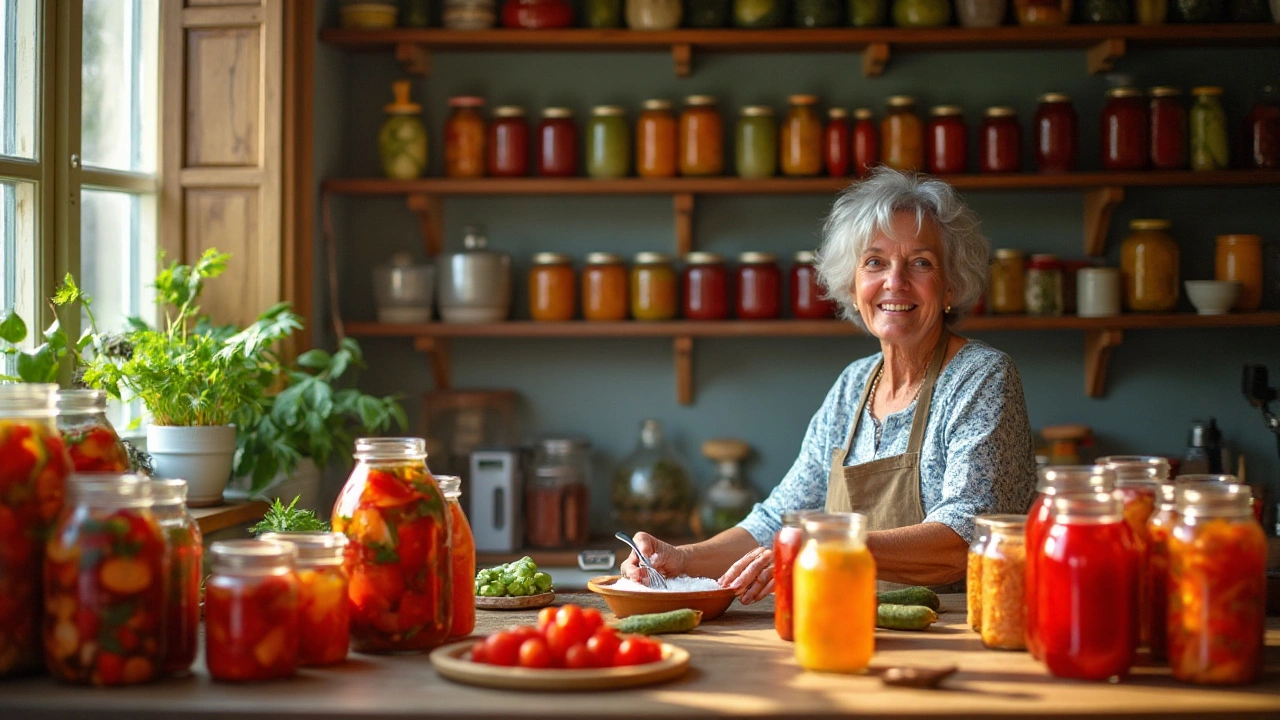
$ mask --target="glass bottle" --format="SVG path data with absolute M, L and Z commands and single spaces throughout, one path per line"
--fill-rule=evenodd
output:
M 576 305 L 575 290 L 576 280 L 571 257 L 565 254 L 550 252 L 535 253 L 532 259 L 532 266 L 529 273 L 529 301 L 531 318 L 536 321 L 563 322 L 573 319 Z
M 1135 0 L 1133 9 L 1136 23 L 1142 25 L 1156 25 L 1165 23 L 1167 15 L 1169 0 Z
M 821 120 L 816 111 L 817 96 L 803 94 L 788 96 L 789 109 L 780 134 L 780 163 L 783 174 L 789 176 L 805 177 L 818 175 L 822 169 L 822 142 L 823 130 Z
M 650 252 L 642 252 L 635 255 L 630 278 L 631 302 L 631 314 L 634 320 L 651 321 L 669 320 L 675 318 L 678 310 L 677 278 L 671 257 L 662 253 Z
M 0 678 L 42 667 L 41 635 L 45 608 L 41 592 L 42 567 L 44 563 L 45 545 L 37 539 L 46 537 L 51 524 L 62 509 L 71 462 L 55 425 L 57 386 L 52 384 L 0 384 L 0 458 L 0 486 L 8 489 L 0 495 L 0 546 L 6 549 L 0 555 L 0 587 L 4 588 L 6 600 L 0 606 L 0 664 Z
M 690 513 L 693 508 L 695 493 L 686 464 L 675 453 L 664 440 L 661 424 L 656 420 L 647 420 L 642 423 L 639 443 L 635 450 L 623 460 L 613 477 L 612 498 L 614 519 L 628 532 L 632 533 L 643 530 L 660 537 L 666 536 L 679 537 L 688 536 Z
M 893 0 L 892 7 L 895 26 L 903 28 L 922 28 L 941 27 L 949 24 L 951 17 L 951 3 L 947 0 Z
M 836 317 L 838 310 L 837 302 L 825 297 L 816 266 L 816 255 L 814 251 L 804 250 L 795 254 L 790 276 L 790 303 L 792 316 L 798 319 L 828 319 Z
M 1033 254 L 1028 263 L 1025 277 L 1026 295 L 1026 311 L 1028 315 L 1045 316 L 1058 316 L 1063 314 L 1064 309 L 1063 286 L 1063 273 L 1062 266 L 1055 255 L 1048 254 Z
M 1097 463 L 1115 472 L 1115 487 L 1122 500 L 1124 519 L 1132 534 L 1135 551 L 1141 564 L 1145 566 L 1148 554 L 1149 540 L 1147 533 L 1148 522 L 1156 507 L 1160 493 L 1160 486 L 1169 479 L 1169 462 L 1163 458 L 1151 456 L 1105 456 L 1097 459 Z M 1145 575 L 1140 575 L 1138 579 L 1138 604 L 1135 619 L 1138 643 L 1145 647 L 1148 643 L 1147 630 L 1149 626 L 1148 617 L 1150 610 L 1150 589 L 1147 585 Z
M 492 177 L 521 177 L 529 175 L 529 129 L 524 108 L 517 106 L 500 106 L 494 109 L 494 119 L 488 130 L 488 175 Z
M 1025 648 L 1025 551 L 1024 534 L 1027 517 L 1020 515 L 984 515 L 991 534 L 984 549 L 982 562 L 981 639 L 987 648 L 1020 650 Z
M 702 455 L 716 463 L 717 471 L 715 479 L 705 491 L 694 515 L 694 532 L 696 537 L 707 538 L 733 527 L 748 515 L 759 499 L 759 495 L 743 475 L 742 464 L 750 453 L 750 446 L 743 441 L 728 439 L 714 439 L 703 442 Z
M 538 442 L 530 481 L 525 495 L 526 535 L 531 546 L 542 548 L 581 548 L 588 542 L 589 530 L 590 442 L 582 438 L 547 438 Z
M 981 633 L 982 596 L 982 557 L 990 537 L 990 528 L 986 516 L 974 517 L 974 538 L 968 549 L 966 568 L 966 621 L 972 630 Z
M 1028 26 L 1057 26 L 1069 23 L 1072 15 L 1073 0 L 1013 0 L 1019 25 Z
M 737 318 L 744 320 L 756 320 L 775 319 L 780 315 L 781 305 L 781 274 L 774 254 L 760 252 L 744 252 L 739 255 L 739 265 L 736 285 L 738 290 L 736 306 Z
M 739 178 L 768 178 L 776 174 L 779 155 L 778 144 L 778 132 L 773 109 L 767 106 L 754 105 L 742 107 L 735 129 L 735 165 Z
M 793 578 L 795 562 L 801 548 L 803 535 L 801 521 L 819 512 L 815 510 L 794 510 L 784 512 L 782 516 L 782 526 L 775 535 L 773 546 L 775 614 L 775 629 L 780 639 L 787 641 L 793 640 L 794 601 Z
M 1164 662 L 1168 656 L 1167 642 L 1169 593 L 1169 536 L 1176 517 L 1176 486 L 1172 483 L 1161 484 L 1159 502 L 1147 525 L 1148 557 L 1145 567 L 1145 581 L 1150 591 L 1151 612 L 1147 616 L 1148 623 L 1146 631 L 1150 653 L 1153 660 Z
M 879 163 L 879 143 L 877 127 L 871 110 L 867 108 L 857 108 L 854 113 L 855 122 L 852 134 L 854 171 L 858 177 L 865 177 L 869 172 L 870 167 Z
M 986 108 L 979 134 L 979 171 L 986 173 L 1005 173 L 1018 172 L 1021 168 L 1021 131 L 1014 108 L 1005 106 Z
M 987 300 L 989 310 L 995 314 L 1019 314 L 1025 312 L 1025 257 L 1023 252 L 1015 249 L 1002 248 L 995 251 L 995 261 L 991 268 Z
M 1179 247 L 1169 233 L 1170 221 L 1159 219 L 1138 219 L 1130 222 L 1131 232 L 1121 246 L 1121 267 L 1126 309 L 1131 311 L 1152 312 L 1166 312 L 1175 308 L 1179 295 Z
M 479 110 L 484 106 L 484 99 L 476 96 L 457 96 L 449 98 L 449 105 L 452 110 L 445 124 L 445 169 L 447 177 L 460 178 L 475 178 L 484 176 L 486 162 L 485 141 L 487 132 L 484 119 Z
M 889 0 L 848 0 L 849 24 L 854 27 L 880 27 L 887 24 Z
M 851 137 L 847 110 L 843 108 L 829 108 L 828 117 L 823 136 L 823 157 L 826 174 L 832 177 L 846 177 L 849 173 L 851 162 Z
M 378 137 L 379 154 L 383 171 L 387 178 L 401 180 L 416 179 L 424 173 L 427 167 L 428 151 L 427 132 L 420 116 L 422 106 L 410 100 L 411 81 L 406 80 L 392 82 L 394 101 L 384 106 L 387 116 L 380 129 Z
M 829 672 L 858 673 L 867 667 L 874 652 L 876 607 L 876 563 L 866 546 L 867 524 L 865 516 L 854 513 L 812 515 L 802 520 L 802 546 L 793 568 L 793 629 L 796 659 L 804 669 Z
M 723 173 L 724 157 L 722 120 L 715 106 L 715 98 L 708 95 L 694 95 L 686 98 L 684 108 L 679 119 L 679 169 L 682 176 L 713 176 Z
M 1142 104 L 1142 92 L 1129 86 L 1110 89 L 1106 94 L 1107 99 L 1103 109 L 1101 125 L 1102 145 L 1102 168 L 1113 171 L 1128 171 L 1145 169 L 1149 155 L 1149 121 L 1146 107 Z
M 629 124 L 625 116 L 625 111 L 619 106 L 608 105 L 594 107 L 587 127 L 586 168 L 588 176 L 599 179 L 609 179 L 626 177 L 629 173 L 632 150 Z
M 954 105 L 940 105 L 932 108 L 930 112 L 931 116 L 928 126 L 928 171 L 933 174 L 942 174 L 963 173 L 967 167 L 967 128 L 963 119 L 961 107 Z
M 107 394 L 103 391 L 84 389 L 59 390 L 57 398 L 58 413 L 57 424 L 75 473 L 94 472 L 123 473 L 129 471 L 130 463 L 125 447 L 106 417 Z
M 636 154 L 635 163 L 638 176 L 646 178 L 659 178 L 674 177 L 676 173 L 677 147 L 677 123 L 672 113 L 672 104 L 669 100 L 654 99 L 645 101 L 643 105 L 644 109 L 637 121 L 635 150 Z
M 626 320 L 629 307 L 628 274 L 622 256 L 613 253 L 595 252 L 587 255 L 582 276 L 582 298 L 584 319 L 590 321 L 617 321 Z
M 572 112 L 568 108 L 556 107 L 544 108 L 538 131 L 538 175 L 545 177 L 571 177 L 577 175 L 577 130 L 572 118 Z
M 736 27 L 745 28 L 770 28 L 777 27 L 782 24 L 784 4 L 781 0 L 733 0 L 733 23 Z
M 682 274 L 683 315 L 685 319 L 703 321 L 727 319 L 729 312 L 728 298 L 729 290 L 729 281 L 728 272 L 722 255 L 706 252 L 692 252 L 685 256 L 685 268 Z
M 888 111 L 881 123 L 881 137 L 883 145 L 881 161 L 888 167 L 904 172 L 924 168 L 924 147 L 923 128 L 920 118 L 915 112 L 915 101 L 913 97 L 899 95 L 887 98 Z
M 670 30 L 679 27 L 683 14 L 683 7 L 680 0 L 625 0 L 627 24 L 631 30 L 647 31 Z
M 1069 96 L 1061 93 L 1047 93 L 1040 96 L 1034 120 L 1035 144 L 1035 160 L 1040 173 L 1063 173 L 1072 171 L 1076 168 L 1078 145 L 1078 118 Z
M 295 574 L 298 584 L 298 662 L 300 666 L 320 666 L 338 663 L 347 659 L 350 641 L 350 624 L 349 579 L 343 565 L 347 538 L 341 533 L 316 531 L 312 532 L 278 532 L 264 533 L 257 538 L 261 541 L 293 544 L 296 548 Z M 469 577 L 466 584 L 469 594 L 472 588 Z
M 1190 120 L 1190 166 L 1192 170 L 1200 171 L 1221 170 L 1229 167 L 1229 149 L 1226 125 L 1226 116 L 1220 100 L 1223 91 L 1221 87 L 1211 86 L 1194 87 L 1191 92 L 1195 99 L 1189 114 Z
M 1245 141 L 1245 155 L 1251 167 L 1262 169 L 1280 169 L 1280 86 L 1270 85 L 1263 87 L 1261 95 L 1251 110 L 1246 120 Z M 1280 11 L 1278 6 L 1275 11 Z
M 427 468 L 424 439 L 423 438 L 358 438 L 355 444 L 356 465 L 337 499 L 332 516 L 333 529 L 348 537 L 345 566 L 350 579 L 352 649 L 361 652 L 421 651 L 431 649 L 446 639 L 449 629 L 450 568 L 448 554 L 448 516 L 441 493 Z
M 206 642 L 206 664 L 212 679 L 238 682 L 284 678 L 295 674 L 299 657 L 299 584 L 294 571 L 298 553 L 297 547 L 292 542 L 266 542 L 259 540 L 231 540 L 211 543 L 212 573 L 206 583 L 205 604 Z
M 468 636 L 474 631 L 476 620 L 475 593 L 474 581 L 476 576 L 476 555 L 474 537 L 466 516 L 460 504 L 461 479 L 455 476 L 439 475 L 437 480 L 450 511 L 450 574 L 452 587 L 451 598 L 449 638 L 459 638 Z
M 165 537 L 169 558 L 163 618 L 163 633 L 165 653 L 160 672 L 167 675 L 185 672 L 189 670 L 197 655 L 200 619 L 201 585 L 203 578 L 203 537 L 195 519 L 188 513 L 186 504 L 187 484 L 183 479 L 152 479 L 150 483 L 153 496 L 153 513 Z
M 1263 293 L 1263 259 L 1260 235 L 1244 234 L 1218 235 L 1215 242 L 1215 279 L 1221 281 L 1237 281 L 1242 283 L 1241 294 L 1233 309 L 1237 311 L 1255 311 L 1260 307 Z
M 601 29 L 619 28 L 622 24 L 622 12 L 623 4 L 622 0 L 584 0 L 582 7 L 583 25 L 590 28 Z
M 1151 99 L 1149 108 L 1150 126 L 1150 154 L 1151 166 L 1158 170 L 1172 170 L 1183 169 L 1187 166 L 1188 130 L 1187 113 L 1179 99 L 1180 91 L 1173 87 L 1162 86 L 1150 88 L 1148 94 Z

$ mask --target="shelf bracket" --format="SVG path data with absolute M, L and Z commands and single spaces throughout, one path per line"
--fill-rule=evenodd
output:
M 672 45 L 672 54 L 676 76 L 682 78 L 687 77 L 691 74 L 692 68 L 692 48 L 690 44 L 686 43 L 676 43 Z
M 428 336 L 417 336 L 414 341 L 414 350 L 428 355 L 436 390 L 446 390 L 450 388 L 450 350 L 447 338 Z
M 431 52 L 424 46 L 416 43 L 402 42 L 395 45 L 395 58 L 403 67 L 406 72 L 412 75 L 417 75 L 425 77 L 430 74 L 431 66 Z
M 673 198 L 675 217 L 676 252 L 678 258 L 681 258 L 692 250 L 693 240 L 693 222 L 694 196 L 690 193 L 676 193 Z
M 1087 256 L 1096 257 L 1104 255 L 1111 216 L 1116 206 L 1124 200 L 1124 187 L 1107 186 L 1087 191 L 1084 197 L 1084 249 Z
M 693 348 L 693 338 L 689 336 L 674 337 L 674 346 L 677 396 L 678 402 L 682 405 L 693 405 L 693 364 L 692 360 Z
M 862 69 L 865 77 L 878 77 L 882 75 L 890 57 L 889 43 L 879 42 L 874 42 L 867 45 L 862 51 Z
M 437 196 L 422 194 L 409 194 L 406 199 L 407 208 L 418 216 L 425 249 L 428 257 L 433 258 L 442 251 L 442 200 Z
M 1112 71 L 1117 60 L 1125 55 L 1126 47 L 1125 39 L 1113 38 L 1100 41 L 1087 50 L 1087 66 L 1089 74 L 1098 74 Z
M 1088 330 L 1085 334 L 1085 390 L 1088 397 L 1095 398 L 1101 397 L 1105 394 L 1106 375 L 1112 348 L 1121 344 L 1124 333 L 1120 330 Z

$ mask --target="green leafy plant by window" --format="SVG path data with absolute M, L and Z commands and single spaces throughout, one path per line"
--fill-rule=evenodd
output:
M 28 337 L 28 325 L 13 309 L 0 322 L 0 353 L 16 357 L 16 375 L 0 375 L 0 382 L 47 383 L 58 383 L 64 363 L 70 362 L 72 371 L 77 370 L 85 361 L 85 354 L 92 350 L 94 355 L 119 356 L 123 349 L 122 337 L 112 335 L 100 336 L 96 328 L 96 321 L 92 312 L 92 298 L 80 290 L 69 272 L 49 303 L 55 318 L 43 335 L 43 342 L 28 351 L 19 347 Z M 74 343 L 63 329 L 58 314 L 59 308 L 78 305 L 83 308 L 89 320 L 89 326 Z

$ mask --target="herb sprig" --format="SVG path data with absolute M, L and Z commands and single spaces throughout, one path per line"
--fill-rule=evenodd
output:
M 262 520 L 249 530 L 256 535 L 271 532 L 285 532 L 330 531 L 330 525 L 327 521 L 321 520 L 313 510 L 295 508 L 301 496 L 296 496 L 286 508 L 278 497 L 265 514 Z

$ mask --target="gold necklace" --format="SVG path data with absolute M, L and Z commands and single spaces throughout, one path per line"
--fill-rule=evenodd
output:
M 878 371 L 872 381 L 869 392 L 868 403 L 868 413 L 874 409 L 875 395 L 879 381 L 884 372 L 884 366 L 882 362 Z M 917 386 L 915 393 L 908 405 L 915 402 L 919 397 L 923 384 L 923 379 Z

